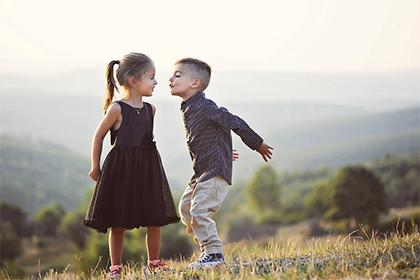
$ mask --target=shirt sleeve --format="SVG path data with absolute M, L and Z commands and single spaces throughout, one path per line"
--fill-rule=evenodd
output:
M 241 139 L 250 149 L 255 150 L 263 143 L 263 139 L 254 131 L 253 131 L 245 121 L 239 117 L 230 113 L 227 109 L 223 107 L 218 107 L 212 100 L 207 100 L 203 108 L 204 117 L 210 120 L 215 122 L 220 125 L 235 132 Z

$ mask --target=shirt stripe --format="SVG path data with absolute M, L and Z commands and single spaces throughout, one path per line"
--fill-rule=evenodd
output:
M 204 92 L 199 92 L 180 104 L 185 128 L 187 144 L 193 164 L 194 173 L 189 184 L 192 185 L 212 178 L 216 176 L 222 176 L 231 186 L 232 180 L 232 140 L 231 131 L 237 134 L 246 145 L 254 151 L 263 143 L 263 139 L 255 132 L 254 132 L 244 120 L 237 116 L 232 114 L 225 107 L 219 107 L 211 100 L 206 98 Z

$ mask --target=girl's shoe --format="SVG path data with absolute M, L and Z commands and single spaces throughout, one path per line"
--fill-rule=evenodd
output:
M 107 273 L 106 278 L 107 279 L 120 279 L 123 266 L 124 265 L 114 265 L 109 268 L 111 270 Z
M 148 267 L 151 272 L 157 272 L 166 271 L 170 271 L 171 269 L 165 262 L 159 259 L 157 260 L 149 260 L 148 263 Z

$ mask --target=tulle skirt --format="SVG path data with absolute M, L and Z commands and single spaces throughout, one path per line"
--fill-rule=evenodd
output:
M 163 167 L 159 153 L 154 142 L 152 141 L 142 146 L 127 146 L 117 145 L 113 147 L 107 156 L 104 162 L 101 175 L 97 182 L 84 222 L 86 226 L 93 228 L 100 232 L 106 233 L 108 228 L 113 227 L 118 227 L 130 229 L 147 226 L 162 226 L 179 221 L 174 202 Z

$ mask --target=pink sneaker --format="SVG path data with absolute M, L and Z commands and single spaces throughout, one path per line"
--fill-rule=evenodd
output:
M 106 278 L 107 279 L 120 279 L 121 275 L 121 270 L 122 272 L 123 265 L 114 265 L 109 267 L 110 271 L 107 273 Z

